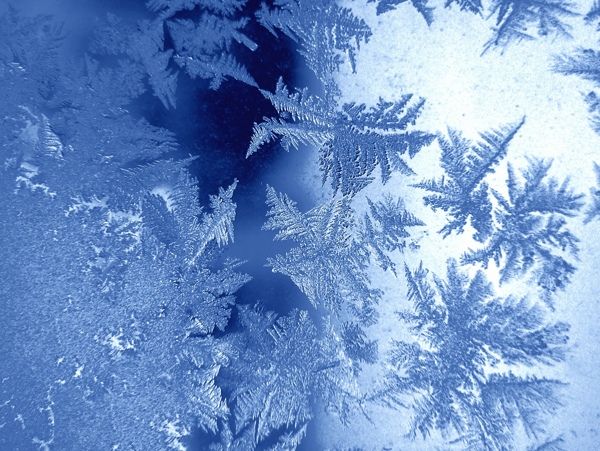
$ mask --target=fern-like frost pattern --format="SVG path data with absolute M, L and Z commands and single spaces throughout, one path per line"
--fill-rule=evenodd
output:
M 343 104 L 341 111 L 336 111 L 335 105 L 318 97 L 309 95 L 307 90 L 291 93 L 280 78 L 277 84 L 275 92 L 261 91 L 279 112 L 280 118 L 265 118 L 264 122 L 255 125 L 247 156 L 251 155 L 267 143 L 279 138 L 284 149 L 297 148 L 301 145 L 311 145 L 319 149 L 323 182 L 330 180 L 333 189 L 345 195 L 355 195 L 372 181 L 374 170 L 379 166 L 381 179 L 384 183 L 388 181 L 394 171 L 406 175 L 414 174 L 402 156 L 414 157 L 422 148 L 433 142 L 434 135 L 423 131 L 411 130 L 424 104 L 423 98 L 410 105 L 412 95 L 407 95 L 397 102 L 387 102 L 381 99 L 376 106 L 369 109 L 363 104 Z
M 315 445 L 324 433 L 310 424 L 331 417 L 350 430 L 365 420 L 394 431 L 408 425 L 406 436 L 394 435 L 394 448 L 421 439 L 424 446 L 466 450 L 564 450 L 570 436 L 549 430 L 548 419 L 562 407 L 567 382 L 548 375 L 567 360 L 571 326 L 557 318 L 559 296 L 574 276 L 580 248 L 576 217 L 582 211 L 582 225 L 593 229 L 600 214 L 600 165 L 589 165 L 596 178 L 586 205 L 567 177 L 552 177 L 552 160 L 529 157 L 524 168 L 515 169 L 509 147 L 529 131 L 524 117 L 469 139 L 456 129 L 434 134 L 416 127 L 426 101 L 409 93 L 373 104 L 343 102 L 337 76 L 343 63 L 358 71 L 358 51 L 373 35 L 366 21 L 335 0 L 146 0 L 146 20 L 132 21 L 108 15 L 97 23 L 87 54 L 67 63 L 61 55 L 62 27 L 47 16 L 27 18 L 11 7 L 0 18 L 0 133 L 0 197 L 1 299 L 4 313 L 0 337 L 5 346 L 0 367 L 0 449 L 129 449 L 288 450 Z M 303 209 L 289 196 L 248 172 L 209 189 L 191 173 L 198 156 L 183 157 L 188 146 L 159 124 L 177 106 L 181 78 L 213 96 L 235 97 L 231 81 L 240 82 L 277 113 L 254 124 L 246 156 L 275 147 L 317 150 L 322 184 L 330 183 L 329 196 Z M 447 0 L 444 6 L 491 18 L 495 25 L 483 52 L 546 35 L 569 36 L 575 6 L 564 0 Z M 258 263 L 287 278 L 281 305 L 248 297 L 244 288 L 251 280 L 244 262 L 235 258 L 234 226 L 251 227 L 236 215 L 238 199 L 248 200 L 249 182 L 266 188 L 266 223 L 255 231 L 283 244 Z M 310 71 L 317 88 L 293 89 L 264 66 L 265 77 L 279 78 L 273 92 L 262 88 L 241 61 L 261 53 L 258 44 L 285 36 Z M 554 59 L 553 71 L 600 84 L 599 51 L 580 48 Z M 441 12 L 422 0 L 367 0 L 379 15 L 406 7 L 423 26 L 431 26 Z M 444 277 L 425 268 L 438 255 L 418 255 L 424 239 L 459 245 L 459 259 L 448 259 Z M 441 151 L 439 165 L 444 175 L 416 174 L 409 161 L 436 141 Z M 584 96 L 594 131 L 600 132 L 600 100 L 593 89 Z M 430 236 L 420 216 L 437 214 L 441 236 Z M 413 215 L 411 193 L 421 193 L 427 210 Z M 372 417 L 373 404 L 401 412 L 389 418 Z M 593 26 L 600 16 L 597 1 L 582 21 Z M 331 449 L 354 449 L 349 440 Z M 392 306 L 398 318 L 383 318 Z M 227 125 L 236 131 L 236 116 Z
M 548 178 L 548 173 L 552 162 L 536 159 L 531 159 L 528 167 L 523 170 L 521 182 L 510 164 L 508 168 L 508 197 L 494 190 L 493 194 L 498 203 L 494 216 L 497 226 L 482 247 L 468 251 L 460 258 L 463 264 L 481 263 L 485 269 L 489 261 L 494 261 L 500 269 L 501 283 L 523 276 L 532 269 L 532 279 L 548 294 L 554 293 L 557 289 L 564 289 L 575 269 L 571 261 L 566 259 L 570 256 L 576 257 L 578 252 L 578 239 L 567 227 L 567 218 L 575 216 L 583 205 L 582 194 L 575 193 L 569 185 L 568 178 L 559 184 L 558 180 L 552 177 Z
M 437 137 L 442 150 L 441 165 L 448 176 L 437 180 L 426 180 L 412 186 L 434 193 L 424 197 L 424 202 L 434 210 L 440 209 L 448 213 L 449 221 L 439 232 L 445 237 L 453 232 L 462 233 L 465 225 L 469 222 L 476 232 L 473 237 L 478 241 L 483 241 L 489 237 L 493 230 L 492 211 L 492 204 L 489 198 L 489 188 L 484 179 L 506 155 L 508 151 L 508 145 L 524 123 L 524 119 L 517 123 L 504 127 L 500 130 L 481 134 L 482 142 L 475 144 L 465 138 L 458 131 L 450 129 L 448 139 L 442 136 Z
M 569 327 L 564 322 L 550 323 L 545 321 L 544 308 L 527 300 L 511 297 L 504 299 L 495 296 L 493 288 L 481 270 L 471 278 L 460 269 L 455 260 L 449 260 L 446 279 L 435 278 L 432 286 L 429 273 L 422 265 L 413 270 L 406 267 L 409 300 L 413 308 L 399 313 L 399 318 L 408 323 L 415 339 L 411 342 L 396 342 L 390 358 L 391 369 L 384 384 L 375 396 L 392 405 L 406 406 L 407 394 L 414 393 L 410 407 L 413 412 L 408 436 L 413 437 L 420 433 L 425 438 L 434 430 L 439 430 L 464 449 L 478 449 L 487 450 L 510 449 L 515 446 L 513 432 L 516 424 L 520 423 L 530 438 L 544 433 L 543 415 L 554 411 L 561 405 L 558 396 L 561 382 L 531 374 L 525 376 L 517 375 L 516 370 L 519 366 L 551 365 L 564 359 Z

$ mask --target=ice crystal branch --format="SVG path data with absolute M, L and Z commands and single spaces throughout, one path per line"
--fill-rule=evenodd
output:
M 567 23 L 567 19 L 578 16 L 572 3 L 567 0 L 493 0 L 490 13 L 497 14 L 493 37 L 484 45 L 484 52 L 493 47 L 505 48 L 512 43 L 517 43 L 524 40 L 533 40 L 534 36 L 530 29 L 535 26 L 538 36 L 544 37 L 553 34 L 557 36 L 571 37 L 571 26 Z
M 312 96 L 305 90 L 291 94 L 281 79 L 277 83 L 275 93 L 261 91 L 266 98 L 270 100 L 281 116 L 277 119 L 265 119 L 262 123 L 256 124 L 247 155 L 251 155 L 271 140 L 281 137 L 282 146 L 287 150 L 291 147 L 298 148 L 300 144 L 308 144 L 319 148 L 323 181 L 330 179 L 335 192 L 339 191 L 344 195 L 354 195 L 373 180 L 372 173 L 379 166 L 383 183 L 389 180 L 393 170 L 407 175 L 413 173 L 402 156 L 407 154 L 411 158 L 434 140 L 434 135 L 410 129 L 417 119 L 424 104 L 423 98 L 411 105 L 412 95 L 406 95 L 396 102 L 387 102 L 380 98 L 377 105 L 369 109 L 363 104 L 345 104 L 339 112 L 335 105 L 316 96 Z
M 333 0 L 275 0 L 275 8 L 269 8 L 265 3 L 261 3 L 261 9 L 256 13 L 257 21 L 275 35 L 277 29 L 297 42 L 303 48 L 300 52 L 305 59 L 308 66 L 325 87 L 326 92 L 333 94 L 338 92 L 332 77 L 342 62 L 341 55 L 346 54 L 353 70 L 355 66 L 355 55 L 362 41 L 367 41 L 371 35 L 371 31 L 364 21 L 353 15 L 350 9 L 341 7 Z
M 445 238 L 453 232 L 462 233 L 468 221 L 476 231 L 474 238 L 481 242 L 486 240 L 493 231 L 492 206 L 489 198 L 488 187 L 484 180 L 487 175 L 494 172 L 494 167 L 506 156 L 509 144 L 524 124 L 524 117 L 521 121 L 481 134 L 481 141 L 475 144 L 461 135 L 457 130 L 449 129 L 449 139 L 439 135 L 438 141 L 442 150 L 441 165 L 448 176 L 437 180 L 426 180 L 412 186 L 434 193 L 424 197 L 424 202 L 434 210 L 438 208 L 448 213 L 449 222 L 439 231 Z
M 462 264 L 482 263 L 484 269 L 492 259 L 500 269 L 501 283 L 506 282 L 515 277 L 524 275 L 533 268 L 533 278 L 542 289 L 548 293 L 564 288 L 575 268 L 562 254 L 577 256 L 577 237 L 566 227 L 567 223 L 566 218 L 575 216 L 583 204 L 582 199 L 583 195 L 574 193 L 567 178 L 561 184 L 554 178 L 546 178 L 551 165 L 551 161 L 531 159 L 528 167 L 522 170 L 523 182 L 519 181 L 511 165 L 508 169 L 508 198 L 493 189 L 492 193 L 498 202 L 498 206 L 494 213 L 497 224 L 482 247 L 464 253 L 461 259 Z
M 414 336 L 413 342 L 396 342 L 390 358 L 391 368 L 386 382 L 379 393 L 380 400 L 387 404 L 403 406 L 409 404 L 414 413 L 408 435 L 413 438 L 419 433 L 425 438 L 435 429 L 441 431 L 446 437 L 471 449 L 493 450 L 510 448 L 514 445 L 512 433 L 516 424 L 520 424 L 530 438 L 544 432 L 543 415 L 555 411 L 560 405 L 556 392 L 563 384 L 558 380 L 542 378 L 535 375 L 518 376 L 515 370 L 520 366 L 532 367 L 541 364 L 550 365 L 563 360 L 569 327 L 564 323 L 547 323 L 542 307 L 523 299 L 495 297 L 492 287 L 481 270 L 472 278 L 460 271 L 456 262 L 450 259 L 445 280 L 435 277 L 435 285 L 430 284 L 428 271 L 421 266 L 413 271 L 407 267 L 408 299 L 412 304 L 412 309 L 400 313 L 400 318 L 410 326 Z
M 426 21 L 427 25 L 431 25 L 433 21 L 433 10 L 435 9 L 427 5 L 427 0 L 411 0 L 410 2 L 415 9 L 423 18 Z M 368 0 L 367 4 L 370 3 L 377 2 L 377 14 L 379 15 L 395 9 L 399 5 L 408 1 L 408 0 Z

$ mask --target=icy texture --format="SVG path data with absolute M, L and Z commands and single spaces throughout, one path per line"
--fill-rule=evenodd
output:
M 470 141 L 458 128 L 440 134 L 415 128 L 425 115 L 425 100 L 406 93 L 382 93 L 395 99 L 364 103 L 343 97 L 335 78 L 348 62 L 348 75 L 361 63 L 358 52 L 373 36 L 370 27 L 350 9 L 331 0 L 276 0 L 258 5 L 244 0 L 149 0 L 146 20 L 130 21 L 109 14 L 97 24 L 89 49 L 68 63 L 60 54 L 63 31 L 50 17 L 26 18 L 12 9 L 0 19 L 0 127 L 1 283 L 3 361 L 0 365 L 0 448 L 5 449 L 278 450 L 317 445 L 329 431 L 311 432 L 324 419 L 352 431 L 362 420 L 385 430 L 395 448 L 498 450 L 505 449 L 562 450 L 568 436 L 545 426 L 563 405 L 559 394 L 570 383 L 560 370 L 569 356 L 570 325 L 559 316 L 566 311 L 556 295 L 576 278 L 582 224 L 593 227 L 600 212 L 600 187 L 592 187 L 587 205 L 566 175 L 553 175 L 552 160 L 525 155 L 513 157 L 513 146 L 530 123 L 514 115 Z M 179 77 L 213 99 L 250 92 L 276 111 L 246 131 L 248 158 L 270 146 L 316 151 L 315 173 L 332 186 L 313 202 L 288 195 L 268 181 L 277 166 L 263 160 L 266 176 L 241 173 L 203 193 L 192 171 L 194 146 L 182 149 L 175 134 L 157 125 L 184 94 L 176 88 Z M 249 189 L 244 183 L 266 189 L 263 225 L 248 233 L 270 235 L 279 246 L 260 262 L 270 267 L 275 286 L 284 278 L 299 300 L 272 313 L 259 299 L 242 294 L 251 278 L 235 255 L 234 227 L 251 227 L 236 218 L 238 192 Z M 566 1 L 491 2 L 496 29 L 484 50 L 529 39 L 534 34 L 566 34 L 574 14 Z M 274 41 L 286 36 L 311 73 L 310 89 L 289 88 L 280 76 L 273 93 L 259 86 L 237 56 L 259 54 L 257 29 Z M 554 70 L 598 84 L 598 52 L 577 50 L 556 60 Z M 448 243 L 457 258 L 448 260 L 445 277 L 436 276 L 415 261 L 447 260 L 431 253 L 431 243 Z M 364 1 L 375 15 L 401 8 L 402 1 Z M 459 0 L 444 5 L 482 15 L 482 3 Z M 430 26 L 437 13 L 425 1 L 411 3 Z M 596 131 L 599 101 L 592 91 L 585 96 Z M 207 134 L 237 132 L 236 110 L 224 130 L 195 129 Z M 220 171 L 219 164 L 203 158 L 204 171 Z M 582 21 L 593 23 L 598 14 L 597 4 Z M 407 162 L 421 159 L 419 175 Z M 362 430 L 351 436 L 359 450 Z M 600 186 L 600 168 L 590 163 Z M 429 206 L 413 213 L 414 205 Z
M 468 220 L 476 231 L 474 238 L 478 241 L 483 241 L 491 235 L 493 226 L 492 217 L 492 205 L 489 197 L 488 186 L 484 181 L 486 175 L 494 171 L 494 167 L 506 156 L 509 143 L 524 123 L 524 119 L 518 123 L 505 127 L 501 130 L 481 134 L 482 142 L 475 144 L 462 137 L 458 131 L 452 129 L 448 131 L 449 139 L 439 136 L 438 140 L 442 149 L 441 164 L 447 175 L 440 180 L 426 180 L 413 186 L 435 193 L 424 197 L 425 204 L 430 206 L 434 211 L 438 208 L 448 213 L 451 219 L 439 232 L 445 237 L 453 232 L 462 233 Z
M 446 280 L 434 277 L 435 287 L 429 282 L 428 271 L 421 266 L 412 272 L 407 266 L 408 297 L 413 309 L 399 313 L 400 319 L 409 323 L 414 338 L 413 342 L 396 342 L 390 357 L 391 369 L 385 383 L 376 396 L 386 403 L 404 405 L 407 393 L 415 394 L 411 404 L 412 418 L 408 435 L 414 437 L 418 432 L 426 438 L 434 428 L 441 430 L 453 443 L 460 444 L 462 449 L 484 450 L 513 449 L 517 443 L 515 426 L 519 422 L 528 437 L 537 437 L 545 432 L 542 418 L 560 406 L 556 393 L 562 382 L 532 374 L 516 375 L 519 367 L 529 368 L 535 365 L 559 362 L 565 358 L 565 347 L 569 325 L 559 322 L 548 325 L 540 306 L 523 299 L 496 297 L 491 285 L 481 270 L 472 278 L 461 272 L 456 262 L 449 260 Z
M 279 30 L 299 44 L 301 48 L 300 52 L 309 68 L 323 85 L 326 91 L 332 94 L 337 91 L 333 76 L 343 61 L 342 55 L 346 55 L 353 68 L 355 64 L 355 55 L 362 41 L 367 41 L 372 33 L 366 23 L 352 14 L 351 9 L 339 7 L 335 1 L 327 0 L 274 0 L 275 9 L 269 8 L 266 3 L 262 3 L 260 9 L 256 14 L 258 22 L 276 36 L 276 30 Z
M 553 292 L 560 288 L 564 288 L 575 268 L 565 257 L 570 254 L 576 257 L 578 239 L 567 227 L 566 218 L 575 216 L 583 204 L 581 200 L 583 195 L 574 193 L 569 186 L 569 180 L 564 180 L 561 184 L 554 178 L 546 178 L 552 162 L 532 159 L 526 169 L 522 171 L 523 182 L 519 182 L 512 166 L 508 166 L 508 198 L 494 190 L 493 193 L 499 207 L 493 212 L 496 224 L 489 238 L 481 248 L 467 251 L 461 258 L 462 262 L 468 264 L 481 262 L 485 268 L 491 259 L 500 267 L 501 283 L 506 282 L 515 277 L 523 276 L 533 268 L 533 280 L 546 291 Z
M 372 172 L 379 166 L 383 183 L 389 180 L 393 170 L 407 175 L 414 174 L 402 156 L 406 154 L 411 158 L 433 141 L 434 135 L 408 128 L 415 123 L 424 102 L 423 98 L 410 105 L 412 95 L 407 95 L 397 102 L 387 102 L 381 99 L 377 105 L 369 109 L 363 104 L 344 104 L 339 111 L 335 102 L 309 95 L 307 89 L 291 94 L 280 78 L 274 94 L 267 91 L 260 91 L 271 101 L 281 118 L 265 118 L 264 122 L 255 125 L 247 156 L 252 155 L 265 144 L 280 137 L 284 149 L 299 148 L 300 144 L 314 146 L 319 149 L 323 182 L 329 179 L 334 190 L 353 197 L 373 180 Z
M 148 9 L 159 13 L 158 17 L 150 21 L 140 21 L 136 27 L 127 27 L 116 17 L 109 15 L 99 29 L 91 48 L 93 53 L 121 56 L 127 56 L 134 64 L 129 66 L 131 71 L 141 71 L 147 74 L 147 79 L 155 95 L 167 108 L 176 106 L 177 74 L 168 66 L 171 59 L 192 78 L 199 77 L 210 81 L 210 89 L 218 89 L 223 81 L 229 77 L 256 87 L 256 83 L 245 67 L 239 63 L 230 51 L 233 41 L 244 45 L 251 50 L 256 50 L 256 44 L 241 31 L 247 23 L 247 18 L 235 20 L 229 17 L 246 3 L 237 0 L 221 2 L 199 0 L 175 2 L 148 1 Z M 201 8 L 200 16 L 196 20 L 172 18 L 179 11 L 193 10 L 197 5 Z M 167 37 L 175 48 L 166 48 L 165 43 Z
M 23 56 L 17 64 L 15 53 L 4 53 L 0 62 L 3 83 L 12 87 L 3 94 L 2 107 L 4 137 L 2 189 L 2 247 L 6 250 L 2 262 L 4 308 L 9 312 L 3 323 L 4 361 L 2 373 L 2 449 L 24 449 L 22 443 L 37 444 L 40 449 L 111 449 L 128 446 L 138 449 L 182 449 L 182 439 L 196 427 L 217 431 L 219 420 L 228 416 L 228 408 L 215 379 L 234 351 L 229 343 L 211 335 L 227 326 L 236 290 L 248 280 L 233 261 L 218 262 L 219 248 L 233 239 L 232 225 L 236 206 L 231 200 L 235 184 L 210 198 L 210 211 L 202 211 L 195 181 L 186 169 L 188 162 L 163 158 L 177 146 L 171 133 L 130 116 L 123 108 L 140 89 L 141 78 L 133 79 L 119 70 L 101 69 L 90 59 L 61 76 L 50 51 L 43 56 L 51 62 L 40 61 L 34 53 L 40 50 L 34 41 L 44 35 L 52 47 L 58 41 L 54 29 L 42 19 L 28 23 L 19 37 Z M 34 63 L 47 64 L 47 71 L 38 71 Z M 51 86 L 45 82 L 52 73 Z

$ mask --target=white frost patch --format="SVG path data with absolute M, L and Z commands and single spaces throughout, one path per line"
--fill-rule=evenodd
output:
M 36 166 L 26 162 L 23 162 L 20 167 L 22 169 L 24 177 L 31 178 L 35 177 L 35 176 L 39 175 L 39 167 Z
M 31 179 L 39 175 L 39 168 L 27 162 L 23 162 L 20 166 L 21 173 L 22 174 L 16 177 L 16 186 L 15 193 L 17 193 L 20 189 L 24 187 L 31 190 L 33 193 L 39 189 L 52 198 L 56 196 L 56 192 L 52 192 L 47 185 L 38 183 L 34 183 Z
M 41 134 L 41 146 L 44 153 L 52 156 L 59 159 L 63 159 L 63 153 L 64 147 L 59 137 L 55 134 L 50 125 L 48 118 L 42 114 L 42 126 L 40 134 Z
M 50 451 L 50 446 L 53 442 L 53 439 L 47 440 L 49 441 L 39 439 L 35 436 L 32 441 L 32 443 L 37 444 L 39 449 L 43 451 Z
M 64 146 L 60 139 L 52 129 L 49 119 L 42 113 L 41 118 L 35 114 L 28 108 L 21 105 L 20 107 L 30 118 L 24 119 L 25 125 L 21 130 L 19 137 L 22 141 L 28 143 L 39 152 L 59 159 L 63 159 Z M 23 158 L 27 159 L 33 155 L 27 155 Z
M 85 365 L 83 364 L 81 365 L 76 367 L 76 369 L 75 374 L 71 377 L 75 379 L 80 378 L 82 377 L 82 373 L 85 367 Z
M 105 217 L 102 224 L 103 232 L 107 236 L 115 234 L 120 237 L 130 240 L 132 244 L 126 249 L 127 253 L 132 251 L 141 244 L 141 228 L 142 224 L 141 209 L 137 212 L 129 211 L 114 211 L 109 209 L 108 200 L 110 196 L 105 196 L 100 198 L 95 194 L 91 199 L 86 200 L 80 196 L 72 197 L 74 202 L 65 213 L 68 218 L 72 213 L 76 214 L 84 212 L 88 213 L 95 209 L 106 210 Z
M 111 334 L 107 335 L 104 343 L 109 346 L 111 355 L 117 357 L 121 356 L 124 351 L 129 350 L 136 350 L 133 340 L 125 339 L 124 340 L 122 328 L 118 334 Z
M 170 449 L 174 449 L 178 451 L 186 451 L 187 448 L 181 441 L 182 438 L 190 435 L 190 430 L 186 427 L 181 425 L 179 418 L 174 421 L 165 420 L 162 424 L 160 430 L 167 434 L 167 443 Z
M 119 224 L 120 229 L 129 224 L 142 222 L 141 213 L 135 213 L 130 211 L 126 212 L 120 211 L 115 211 L 109 210 L 107 214 L 106 225 Z
M 53 386 L 49 386 L 51 387 L 48 389 L 46 398 L 49 404 L 45 407 L 39 407 L 38 409 L 40 413 L 46 412 L 48 419 L 48 425 L 50 428 L 50 438 L 46 440 L 40 439 L 37 436 L 32 439 L 32 443 L 37 444 L 39 449 L 45 451 L 50 451 L 50 447 L 54 442 L 55 435 L 54 431 L 55 425 L 55 415 L 53 410 L 54 402 L 52 398 L 52 394 Z
M 115 211 L 109 210 L 105 221 L 104 222 L 104 233 L 109 234 L 112 232 L 123 238 L 130 240 L 131 245 L 127 247 L 126 252 L 131 252 L 141 245 L 141 241 L 142 221 L 141 212 L 135 212 L 129 211 L 125 212 L 121 211 Z
M 22 415 L 21 414 L 17 414 L 17 415 L 14 419 L 15 422 L 19 422 L 21 425 L 21 427 L 24 431 L 25 427 L 25 423 Z
M 6 158 L 3 165 L 5 170 L 16 167 L 17 165 L 17 158 L 15 157 L 9 157 L 11 158 Z
M 40 128 L 39 121 L 36 115 L 32 113 L 30 109 L 20 104 L 20 108 L 26 112 L 29 115 L 30 119 L 25 119 L 25 126 L 21 130 L 19 137 L 22 141 L 35 145 L 39 142 L 39 132 Z
M 138 327 L 137 320 L 133 314 L 131 317 L 130 329 L 128 333 L 124 333 L 122 328 L 119 328 L 119 334 L 111 333 L 106 336 L 103 342 L 106 345 L 110 348 L 110 354 L 114 357 L 121 357 L 122 353 L 128 350 L 134 351 L 137 349 L 136 345 L 140 340 L 142 335 Z
M 172 193 L 172 188 L 164 185 L 161 185 L 154 188 L 151 192 L 151 194 L 159 196 L 165 201 L 167 210 L 171 213 L 173 210 L 173 201 L 171 197 Z
M 68 210 L 64 215 L 68 217 L 72 213 L 88 212 L 92 210 L 97 208 L 102 209 L 107 209 L 108 196 L 106 196 L 99 198 L 95 195 L 88 201 L 84 200 L 82 197 L 78 196 L 71 198 L 75 203 L 70 206 Z

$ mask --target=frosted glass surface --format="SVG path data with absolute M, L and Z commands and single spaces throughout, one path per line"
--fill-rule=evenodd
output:
M 599 5 L 561 0 L 165 0 L 127 1 L 24 0 L 0 3 L 0 303 L 0 450 L 592 450 L 600 448 L 599 423 L 597 302 L 600 207 L 600 88 Z

